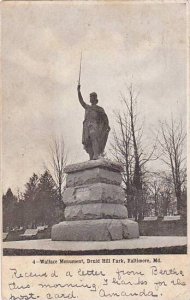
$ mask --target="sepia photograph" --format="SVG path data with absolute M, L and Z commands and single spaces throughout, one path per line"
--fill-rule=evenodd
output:
M 109 255 L 132 255 L 187 254 L 187 107 L 188 95 L 187 6 L 185 2 L 167 3 L 163 2 L 127 1 L 3 1 L 1 14 L 2 98 L 2 241 L 3 256 L 14 256 L 70 255 L 104 255 L 107 260 Z M 104 293 L 100 291 L 99 297 L 105 297 Z M 9 298 L 12 299 L 37 299 L 31 298 Z M 143 261 L 143 255 L 137 258 Z M 69 299 L 76 298 L 71 294 Z

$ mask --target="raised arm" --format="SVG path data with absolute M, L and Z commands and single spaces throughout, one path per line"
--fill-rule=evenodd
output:
M 77 87 L 78 94 L 78 98 L 80 103 L 83 107 L 84 108 L 88 107 L 86 106 L 88 105 L 84 102 L 80 89 L 80 83 Z

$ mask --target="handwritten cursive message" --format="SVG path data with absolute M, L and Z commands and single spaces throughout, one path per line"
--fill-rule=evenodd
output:
M 37 299 L 41 300 L 62 299 L 75 299 L 79 300 L 92 299 L 159 299 L 165 300 L 170 290 L 174 293 L 185 293 L 187 286 L 187 275 L 182 268 L 174 267 L 172 268 L 164 267 L 159 258 L 147 259 L 140 260 L 136 259 L 134 260 L 126 258 L 119 259 L 115 258 L 98 258 L 94 259 L 88 258 L 78 259 L 49 259 L 30 259 L 30 265 L 27 264 L 27 268 L 23 270 L 23 265 L 18 266 L 13 264 L 7 269 L 6 296 L 4 299 L 15 300 L 28 300 Z

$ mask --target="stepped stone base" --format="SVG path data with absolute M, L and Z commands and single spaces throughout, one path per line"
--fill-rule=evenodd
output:
M 64 217 L 66 221 L 60 223 L 53 226 L 51 236 L 53 241 L 108 241 L 135 238 L 139 237 L 138 223 L 127 219 L 128 215 L 127 209 L 125 205 L 125 194 L 121 186 L 122 178 L 121 172 L 123 171 L 121 165 L 106 159 L 98 159 L 76 164 L 69 165 L 64 169 L 67 174 L 66 181 L 66 188 L 63 195 L 63 201 L 66 207 L 64 213 Z
M 105 241 L 120 240 L 125 239 L 138 238 L 139 234 L 138 223 L 135 222 L 128 219 L 101 219 L 99 220 L 92 220 L 70 221 L 65 221 L 55 225 L 52 228 L 52 232 L 51 236 L 53 241 Z

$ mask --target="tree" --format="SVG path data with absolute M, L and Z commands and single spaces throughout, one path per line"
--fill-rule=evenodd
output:
M 59 201 L 61 204 L 62 200 L 62 195 L 64 188 L 65 176 L 64 169 L 66 165 L 67 160 L 67 156 L 63 137 L 62 136 L 59 140 L 58 138 L 53 139 L 52 143 L 50 145 L 50 173 L 52 173 L 52 175 L 55 181 L 57 189 L 58 189 L 58 195 Z M 48 167 L 47 170 L 49 170 Z
M 138 119 L 137 108 L 137 103 L 138 93 L 134 89 L 132 84 L 127 87 L 127 92 L 125 95 L 121 95 L 124 107 L 123 112 L 115 113 L 115 116 L 118 129 L 113 131 L 113 143 L 111 143 L 111 151 L 116 160 L 122 164 L 124 168 L 123 177 L 124 188 L 127 196 L 127 205 L 129 217 L 135 217 L 136 220 L 141 220 L 143 217 L 144 206 L 143 187 L 143 178 L 146 172 L 145 166 L 148 161 L 157 159 L 157 157 L 154 157 L 154 153 L 156 146 L 156 142 L 150 151 L 145 151 L 145 146 L 143 146 L 142 138 L 143 134 L 143 127 L 140 123 Z
M 39 179 L 39 183 L 37 191 L 37 196 L 35 202 L 35 204 L 37 208 L 37 212 L 35 216 L 35 224 L 37 225 L 41 225 L 45 224 L 47 225 L 51 225 L 57 222 L 57 213 L 56 208 L 58 205 L 58 196 L 56 186 L 54 181 L 51 175 L 48 171 L 45 171 L 41 176 Z
M 162 216 L 167 215 L 171 212 L 171 208 L 173 196 L 171 183 L 171 179 L 166 172 L 152 172 L 147 179 L 147 184 L 149 192 L 149 198 L 147 202 L 154 202 L 154 206 L 151 207 L 154 209 L 154 215 L 157 216 Z
M 158 177 L 156 176 L 151 176 L 151 180 L 150 180 L 148 185 L 149 187 L 150 195 L 150 199 L 151 197 L 154 201 L 154 212 L 155 216 L 159 216 L 161 211 L 160 190 L 161 186 L 160 185 L 160 181 Z
M 2 198 L 3 202 L 2 209 L 3 207 L 3 230 L 7 230 L 7 228 L 11 229 L 15 227 L 16 223 L 16 218 L 15 220 L 16 215 L 15 213 L 17 200 L 16 196 L 13 193 L 11 189 L 12 188 L 8 188 L 7 192 L 6 193 Z
M 16 226 L 20 228 L 20 227 L 24 227 L 24 207 L 25 203 L 23 194 L 24 193 L 20 192 L 19 188 L 17 188 L 17 199 L 15 215 L 16 215 Z
M 160 132 L 159 143 L 162 155 L 161 158 L 164 164 L 168 166 L 171 176 L 176 197 L 177 201 L 177 211 L 180 215 L 181 211 L 182 199 L 182 192 L 186 179 L 186 161 L 185 150 L 186 134 L 182 120 L 174 120 L 172 116 L 170 122 L 166 121 L 160 124 L 161 129 Z
M 111 151 L 113 156 L 123 167 L 124 171 L 122 172 L 123 184 L 124 189 L 127 196 L 127 201 L 128 215 L 130 218 L 133 217 L 134 213 L 134 209 L 132 193 L 132 188 L 133 166 L 133 149 L 131 143 L 131 131 L 130 126 L 126 112 L 125 111 L 122 115 L 120 112 L 116 113 L 115 112 L 115 117 L 116 123 L 118 127 L 117 132 L 115 128 L 113 131 L 113 141 L 111 144 Z
M 37 213 L 36 200 L 38 189 L 39 180 L 38 175 L 37 176 L 34 172 L 33 174 L 29 179 L 25 186 L 26 188 L 23 197 L 25 202 L 24 205 L 24 223 L 25 227 L 31 227 L 35 226 L 35 217 Z
M 58 193 L 55 182 L 50 173 L 47 170 L 39 177 L 34 173 L 26 184 L 26 189 L 22 199 L 25 201 L 20 201 L 20 208 L 22 208 L 22 204 L 24 207 L 24 221 L 25 227 L 29 227 L 35 228 L 40 225 L 51 225 L 63 219 L 62 209 L 60 212 Z

